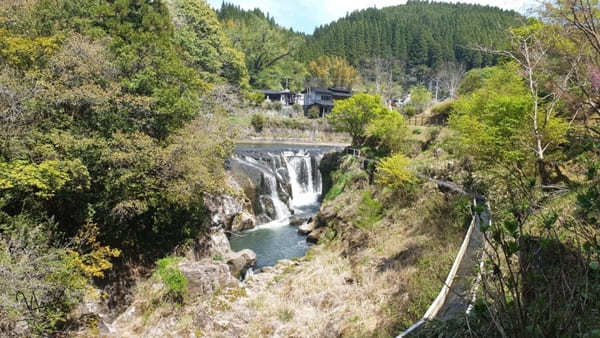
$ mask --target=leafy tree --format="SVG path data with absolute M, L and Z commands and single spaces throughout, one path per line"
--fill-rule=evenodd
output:
M 349 133 L 352 138 L 352 144 L 358 147 L 362 146 L 366 140 L 366 131 L 369 124 L 375 119 L 385 114 L 389 113 L 389 110 L 381 104 L 381 97 L 362 93 L 355 95 L 349 99 L 336 102 L 332 112 L 326 117 L 332 126 L 337 130 Z
M 173 18 L 175 29 L 175 42 L 183 48 L 184 56 L 189 65 L 199 70 L 206 81 L 211 82 L 217 82 L 216 76 L 221 76 L 231 83 L 244 87 L 248 85 L 248 75 L 243 54 L 239 51 L 234 49 L 231 43 L 221 27 L 216 14 L 204 0 L 170 0 L 166 3 Z
M 404 117 L 396 111 L 386 110 L 382 114 L 371 121 L 366 130 L 366 134 L 368 137 L 375 138 L 381 147 L 385 147 L 390 153 L 397 153 L 403 150 L 406 138 L 408 135 L 408 129 Z
M 327 88 L 330 87 L 337 87 L 351 89 L 358 83 L 359 79 L 356 69 L 352 66 L 344 59 L 340 57 L 335 57 L 323 56 L 307 64 L 308 71 L 316 85 Z
M 277 72 L 273 68 L 293 58 L 303 41 L 303 36 L 276 25 L 272 19 L 264 15 L 260 10 L 244 11 L 233 5 L 224 2 L 219 12 L 219 18 L 223 25 L 226 33 L 236 49 L 242 51 L 245 55 L 246 66 L 250 76 L 250 83 L 254 88 L 267 84 L 274 84 L 264 80 Z M 282 69 L 296 66 L 289 64 Z M 286 81 L 282 77 L 279 82 Z M 269 71 L 270 75 L 262 74 Z
M 417 113 L 422 113 L 428 106 L 432 101 L 432 93 L 427 90 L 424 86 L 415 86 L 410 89 L 410 104 L 415 107 Z

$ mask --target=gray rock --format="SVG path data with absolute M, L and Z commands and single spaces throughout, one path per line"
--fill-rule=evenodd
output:
M 305 223 L 307 220 L 306 218 L 298 217 L 292 217 L 291 219 L 290 217 L 289 224 L 291 226 L 299 226 Z
M 239 281 L 233 277 L 227 264 L 220 262 L 208 261 L 192 262 L 184 260 L 177 265 L 179 269 L 188 280 L 188 294 L 193 297 L 203 294 L 210 294 L 215 292 L 216 290 L 228 287 L 239 287 Z
M 245 249 L 238 252 L 233 252 L 228 254 L 226 258 L 227 265 L 228 265 L 232 274 L 237 277 L 243 276 L 248 269 L 255 265 L 256 261 L 256 255 L 253 251 L 248 249 Z
M 233 230 L 231 231 L 241 231 L 245 230 L 252 229 L 256 226 L 256 219 L 254 216 L 247 212 L 243 211 L 234 218 L 231 229 Z
M 325 228 L 318 228 L 309 233 L 307 237 L 307 241 L 314 243 L 317 243 L 321 237 L 322 238 L 327 232 L 327 229 Z
M 302 234 L 308 234 L 314 231 L 315 229 L 315 222 L 307 222 L 309 223 L 302 224 L 302 225 L 298 227 L 298 232 Z

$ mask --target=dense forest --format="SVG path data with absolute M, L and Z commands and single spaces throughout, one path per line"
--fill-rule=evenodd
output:
M 495 64 L 497 58 L 493 55 L 488 54 L 472 49 L 477 46 L 502 48 L 506 41 L 506 28 L 519 24 L 520 15 L 515 12 L 502 10 L 498 8 L 464 4 L 432 3 L 424 1 L 409 1 L 404 5 L 379 9 L 371 8 L 354 12 L 330 24 L 317 28 L 312 36 L 308 37 L 306 45 L 302 52 L 302 59 L 311 60 L 321 55 L 334 55 L 346 58 L 351 64 L 358 66 L 361 60 L 374 57 L 390 58 L 400 60 L 410 66 L 424 65 L 435 69 L 445 61 L 462 63 L 472 68 Z

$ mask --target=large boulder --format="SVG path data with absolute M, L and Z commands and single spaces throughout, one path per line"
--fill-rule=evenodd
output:
M 235 277 L 239 277 L 244 275 L 247 270 L 255 265 L 256 261 L 256 255 L 253 251 L 248 249 L 245 249 L 238 252 L 230 252 L 226 258 L 226 262 L 229 267 L 231 272 Z
M 307 237 L 307 241 L 314 243 L 316 243 L 318 242 L 320 238 L 324 237 L 327 232 L 327 229 L 325 228 L 318 228 L 309 233 Z
M 185 260 L 178 264 L 178 268 L 186 278 L 188 282 L 188 294 L 193 297 L 204 294 L 212 294 L 217 290 L 229 287 L 239 287 L 239 281 L 233 277 L 229 269 L 228 265 L 222 262 L 208 261 L 193 262 Z
M 234 218 L 231 228 L 232 231 L 241 231 L 249 229 L 253 229 L 256 225 L 256 220 L 255 216 L 250 214 L 250 213 L 243 211 Z
M 307 222 L 308 219 L 301 217 L 292 217 L 291 219 L 290 217 L 289 224 L 291 226 L 299 226 Z
M 311 233 L 314 229 L 315 231 L 315 222 L 307 222 L 298 227 L 298 232 L 305 235 Z

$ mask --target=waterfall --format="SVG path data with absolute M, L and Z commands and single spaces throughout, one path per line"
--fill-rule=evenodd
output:
M 255 151 L 239 153 L 232 159 L 231 164 L 234 168 L 239 168 L 252 184 L 253 188 L 251 197 L 256 214 L 261 223 L 278 222 L 287 221 L 292 214 L 297 212 L 302 213 L 304 209 L 316 206 L 322 191 L 321 175 L 319 169 L 319 164 L 323 153 L 300 150 L 282 150 L 280 151 Z
M 310 155 L 300 151 L 299 153 L 293 154 L 286 153 L 282 154 L 287 166 L 292 190 L 292 207 L 299 207 L 314 204 L 318 201 L 319 194 L 314 188 L 312 164 L 312 159 Z

